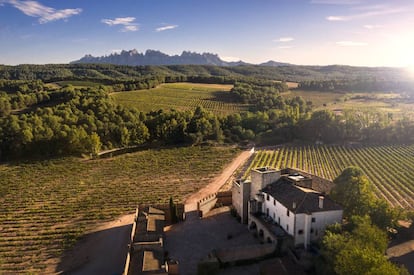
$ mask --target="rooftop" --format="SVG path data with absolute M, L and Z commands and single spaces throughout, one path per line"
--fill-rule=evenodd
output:
M 261 167 L 259 168 L 253 169 L 261 173 L 270 173 L 280 171 L 276 169 L 271 167 Z
M 262 189 L 262 192 L 268 194 L 281 203 L 291 211 L 295 213 L 308 213 L 326 211 L 342 210 L 342 207 L 327 196 L 323 196 L 323 206 L 321 209 L 319 203 L 321 193 L 307 188 L 297 186 L 291 182 L 290 176 L 283 175 L 279 180 L 273 183 L 268 185 Z
M 131 255 L 131 261 L 129 267 L 128 274 L 164 274 L 166 273 L 162 266 L 164 262 L 163 233 L 165 218 L 164 211 L 151 207 L 147 207 L 138 212 L 136 227 L 132 244 Z

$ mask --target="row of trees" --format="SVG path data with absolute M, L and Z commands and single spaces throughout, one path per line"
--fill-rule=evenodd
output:
M 389 91 L 412 90 L 411 84 L 403 81 L 393 81 L 389 80 L 387 81 L 372 79 L 345 79 L 337 80 L 315 80 L 303 81 L 299 83 L 298 89 L 307 90 L 319 91 L 342 92 L 357 91 L 370 92 Z
M 352 142 L 377 143 L 409 143 L 414 141 L 414 124 L 412 120 L 404 117 L 402 119 L 396 120 L 387 114 L 378 112 L 372 112 L 346 111 L 341 114 L 335 114 L 331 111 L 327 110 L 314 111 L 310 116 L 303 119 L 296 124 L 296 133 L 300 133 L 295 138 L 308 140 L 313 142 L 317 141 L 321 141 L 325 143 Z
M 345 223 L 342 225 L 337 224 L 332 226 L 326 230 L 325 235 L 322 241 L 321 254 L 316 265 L 318 274 L 344 274 L 348 275 L 371 274 L 408 274 L 408 271 L 393 264 L 384 256 L 388 245 L 388 229 L 395 228 L 397 220 L 401 217 L 403 210 L 393 209 L 384 201 L 375 197 L 372 191 L 372 185 L 360 169 L 355 167 L 349 167 L 342 172 L 334 181 L 335 185 L 331 193 L 332 198 L 344 206 L 344 213 Z

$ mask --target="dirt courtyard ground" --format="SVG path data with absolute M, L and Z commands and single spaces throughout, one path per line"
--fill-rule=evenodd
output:
M 235 218 L 230 215 L 228 206 L 210 211 L 208 216 L 201 219 L 194 217 L 189 217 L 185 221 L 166 228 L 166 235 L 165 248 L 171 258 L 179 261 L 179 266 L 180 274 L 184 275 L 189 274 L 197 274 L 197 263 L 208 255 L 213 249 L 220 248 L 234 247 L 239 246 L 253 244 L 257 244 L 257 239 L 255 239 L 245 226 L 237 222 Z M 228 234 L 232 234 L 232 238 L 228 240 L 227 237 Z
M 165 248 L 171 258 L 179 261 L 179 266 L 180 274 L 184 275 L 189 274 L 197 274 L 197 263 L 204 258 L 214 249 L 237 247 L 258 244 L 258 240 L 248 231 L 247 226 L 239 223 L 235 218 L 231 216 L 228 207 L 221 207 L 223 208 L 214 209 L 205 217 L 200 219 L 195 216 L 189 217 L 186 221 L 170 226 L 165 229 L 166 238 L 165 243 Z M 289 274 L 286 270 L 285 266 L 289 267 L 287 259 L 274 258 L 257 264 L 232 267 L 220 270 L 220 275 L 230 275 L 234 274 L 243 275 L 260 274 L 261 264 L 277 266 L 278 272 L 271 274 Z M 228 234 L 232 235 L 232 239 L 227 239 Z

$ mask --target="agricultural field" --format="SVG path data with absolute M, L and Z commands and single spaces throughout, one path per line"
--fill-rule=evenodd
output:
M 364 147 L 360 146 L 336 146 L 322 145 L 320 146 L 306 145 L 304 146 L 282 146 L 272 150 L 264 150 L 258 151 L 244 174 L 245 179 L 250 174 L 249 171 L 254 168 L 259 167 L 266 166 L 278 168 L 290 167 L 299 169 L 327 179 L 333 180 L 341 173 L 343 169 L 349 166 L 359 166 L 365 173 L 374 186 L 376 195 L 385 199 L 392 205 L 402 207 L 408 209 L 414 209 L 414 145 L 371 146 Z
M 47 265 L 56 261 L 65 249 L 73 245 L 78 238 L 93 228 L 99 222 L 109 220 L 120 215 L 133 212 L 138 204 L 147 203 L 167 203 L 171 195 L 177 201 L 182 201 L 186 196 L 202 187 L 221 171 L 221 169 L 235 157 L 239 151 L 229 147 L 185 147 L 177 148 L 147 150 L 106 159 L 90 160 L 75 158 L 62 158 L 33 162 L 0 164 L 0 274 L 43 273 Z
M 236 102 L 234 96 L 229 92 L 234 85 L 205 84 L 187 83 L 171 83 L 167 84 L 162 84 L 155 88 L 151 89 L 126 92 L 120 92 L 111 94 L 117 103 L 123 105 L 130 107 L 134 107 L 143 112 L 155 111 L 160 109 L 167 110 L 173 109 L 180 110 L 193 110 L 196 106 L 201 106 L 210 111 L 218 115 L 223 115 L 240 112 L 248 109 L 248 106 Z
M 340 101 L 344 94 L 335 92 L 327 92 L 313 91 L 291 90 L 291 91 L 283 93 L 282 92 L 282 96 L 288 98 L 292 98 L 298 96 L 302 97 L 305 101 L 312 101 L 313 105 L 315 108 L 319 108 L 324 107 L 324 104 L 328 106 L 335 103 L 336 102 Z
M 404 116 L 414 120 L 414 100 L 408 96 L 395 93 L 345 93 L 331 92 L 313 91 L 293 90 L 282 94 L 282 96 L 289 98 L 300 96 L 307 101 L 312 101 L 315 110 L 328 109 L 337 113 L 343 112 L 345 110 L 352 110 L 366 112 L 382 112 L 388 114 L 388 113 L 392 114 L 394 119 L 399 119 Z

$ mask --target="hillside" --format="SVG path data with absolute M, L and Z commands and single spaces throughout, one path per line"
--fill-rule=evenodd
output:
M 268 63 L 267 66 L 252 65 L 230 66 L 196 65 L 143 66 L 134 66 L 103 64 L 59 64 L 37 65 L 24 65 L 12 66 L 0 65 L 0 79 L 9 80 L 36 80 L 40 79 L 44 82 L 49 82 L 67 80 L 98 80 L 112 83 L 127 80 L 141 80 L 171 77 L 177 78 L 194 77 L 202 78 L 209 77 L 216 77 L 215 83 L 221 79 L 238 80 L 246 77 L 264 80 L 282 80 L 296 82 L 330 80 L 357 80 L 362 81 L 368 79 L 373 80 L 379 83 L 384 82 L 392 82 L 401 86 L 413 80 L 404 69 L 398 68 L 376 67 L 328 66 L 300 66 L 296 65 L 284 66 L 272 66 L 273 63 Z

